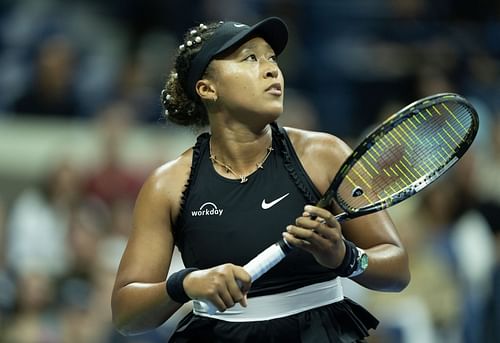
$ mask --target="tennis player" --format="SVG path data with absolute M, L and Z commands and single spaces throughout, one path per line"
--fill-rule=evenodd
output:
M 381 212 L 340 224 L 334 219 L 335 208 L 323 209 L 314 206 L 351 150 L 342 140 L 329 134 L 277 127 L 276 121 L 283 111 L 284 79 L 276 58 L 285 48 L 288 37 L 287 27 L 281 19 L 272 17 L 251 26 L 230 21 L 199 25 L 189 30 L 178 50 L 175 63 L 161 96 L 167 119 L 182 126 L 204 127 L 208 125 L 209 131 L 200 135 L 195 144 L 176 159 L 161 166 L 147 179 L 137 199 L 133 228 L 117 274 L 112 300 L 113 320 L 118 330 L 124 334 L 134 334 L 153 329 L 162 324 L 186 302 L 193 300 L 193 312 L 183 318 L 170 342 L 361 342 L 378 323 L 377 319 L 359 305 L 344 296 L 340 278 L 347 277 L 370 289 L 382 291 L 402 291 L 410 281 L 406 251 L 387 213 Z M 296 248 L 280 263 L 254 282 L 242 266 L 281 237 Z M 175 273 L 166 279 L 175 245 L 179 248 L 186 268 Z M 212 314 L 200 306 L 201 302 L 212 303 L 219 311 Z

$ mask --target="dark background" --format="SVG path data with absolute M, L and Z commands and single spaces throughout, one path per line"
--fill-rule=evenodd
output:
M 353 144 L 375 124 L 412 101 L 439 92 L 457 92 L 471 101 L 480 113 L 481 129 L 473 147 L 453 170 L 423 194 L 390 210 L 411 256 L 412 284 L 400 294 L 370 292 L 346 281 L 345 292 L 369 308 L 382 322 L 369 342 L 499 342 L 495 324 L 500 323 L 499 277 L 500 131 L 500 1 L 360 0 L 343 1 L 315 0 L 185 0 L 181 1 L 87 0 L 0 0 L 0 342 L 165 342 L 174 324 L 169 322 L 154 332 L 130 338 L 122 337 L 111 328 L 110 292 L 119 259 L 131 228 L 131 214 L 137 190 L 154 167 L 172 159 L 192 144 L 195 132 L 164 123 L 158 96 L 186 28 L 211 21 L 232 20 L 252 24 L 268 16 L 279 16 L 289 24 L 290 43 L 279 60 L 286 82 L 285 112 L 282 124 L 330 132 Z M 177 258 L 172 269 L 181 265 Z

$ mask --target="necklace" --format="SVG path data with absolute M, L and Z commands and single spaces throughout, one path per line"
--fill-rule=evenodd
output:
M 240 183 L 246 183 L 248 180 L 248 176 L 252 174 L 253 172 L 246 175 L 235 172 L 233 168 L 229 165 L 217 159 L 215 155 L 212 152 L 211 139 L 209 142 L 209 151 L 210 157 L 209 157 L 213 164 L 217 164 L 225 168 L 226 172 L 226 173 L 230 173 L 240 179 Z M 260 169 L 264 169 L 263 165 L 273 150 L 272 146 L 269 146 L 266 150 L 266 154 L 262 160 L 258 163 L 256 163 L 257 170 Z

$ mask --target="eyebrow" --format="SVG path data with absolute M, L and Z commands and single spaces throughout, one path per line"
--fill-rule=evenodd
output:
M 245 43 L 242 47 L 241 52 L 243 52 L 247 50 L 255 50 L 260 48 L 261 46 L 260 44 L 252 43 Z M 270 45 L 266 42 L 265 41 L 265 45 L 263 47 L 267 50 L 274 52 L 274 51 Z

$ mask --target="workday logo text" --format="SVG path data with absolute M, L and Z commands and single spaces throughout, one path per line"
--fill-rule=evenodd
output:
M 224 210 L 225 209 L 218 209 L 218 207 L 212 202 L 207 202 L 203 204 L 202 204 L 199 210 L 192 210 L 191 212 L 193 217 L 198 216 L 221 216 Z

